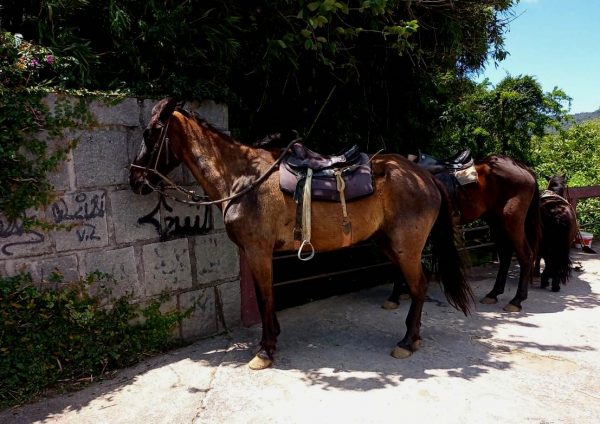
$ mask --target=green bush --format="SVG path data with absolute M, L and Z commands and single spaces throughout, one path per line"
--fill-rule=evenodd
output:
M 172 336 L 174 327 L 192 311 L 161 313 L 159 308 L 165 297 L 153 300 L 146 306 L 132 305 L 127 297 L 122 297 L 108 305 L 104 304 L 105 296 L 88 294 L 90 285 L 99 286 L 111 282 L 108 276 L 98 273 L 93 273 L 81 281 L 62 285 L 60 290 L 42 289 L 33 284 L 30 275 L 21 275 L 0 279 L 0 394 L 0 409 L 32 399 L 49 388 L 69 388 L 103 376 L 109 371 L 135 363 L 148 355 L 162 352 L 182 343 Z M 62 278 L 55 274 L 52 279 L 55 284 L 62 284 Z

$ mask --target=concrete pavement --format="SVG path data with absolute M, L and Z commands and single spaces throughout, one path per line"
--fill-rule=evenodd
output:
M 392 287 L 385 285 L 288 309 L 278 313 L 282 328 L 273 369 L 252 372 L 246 365 L 260 336 L 260 326 L 236 330 L 231 334 L 200 341 L 189 346 L 151 359 L 135 367 L 119 371 L 113 379 L 97 382 L 80 391 L 0 412 L 0 423 L 154 424 L 165 423 L 378 423 L 389 421 L 423 420 L 428 423 L 598 423 L 600 419 L 600 255 L 588 255 L 573 249 L 573 257 L 583 267 L 558 294 L 532 287 L 522 313 L 510 314 L 501 310 L 517 288 L 518 268 L 513 265 L 505 293 L 497 305 L 476 304 L 474 315 L 466 318 L 449 306 L 437 284 L 431 284 L 422 322 L 423 348 L 407 359 L 393 359 L 389 353 L 402 334 L 409 301 L 403 301 L 399 309 L 391 312 L 380 307 Z M 470 280 L 477 297 L 482 297 L 491 287 L 496 270 L 495 263 L 471 270 Z

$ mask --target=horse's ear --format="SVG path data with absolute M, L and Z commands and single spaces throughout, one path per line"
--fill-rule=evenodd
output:
M 169 98 L 164 104 L 160 112 L 159 118 L 161 122 L 167 122 L 170 117 L 173 113 L 179 102 L 180 101 L 174 98 Z

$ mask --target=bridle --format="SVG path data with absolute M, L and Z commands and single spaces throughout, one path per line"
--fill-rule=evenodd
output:
M 161 130 L 158 141 L 154 146 L 147 166 L 142 166 L 131 163 L 129 168 L 135 168 L 140 169 L 146 173 L 152 173 L 159 177 L 166 186 L 158 185 L 154 186 L 146 179 L 145 184 L 149 186 L 152 190 L 169 199 L 182 203 L 195 206 L 205 206 L 218 204 L 236 199 L 249 192 L 263 182 L 280 164 L 293 144 L 301 140 L 300 138 L 293 139 L 286 147 L 282 153 L 270 167 L 259 177 L 250 184 L 239 191 L 227 197 L 216 200 L 209 200 L 208 196 L 199 194 L 191 190 L 189 190 L 176 183 L 157 169 L 160 156 L 164 148 L 167 158 L 168 165 L 169 138 L 167 134 L 170 122 L 170 117 L 166 124 L 160 121 L 157 125 Z M 188 199 L 183 199 L 165 192 L 169 189 L 173 189 L 185 195 Z M 228 209 L 226 204 L 223 210 Z

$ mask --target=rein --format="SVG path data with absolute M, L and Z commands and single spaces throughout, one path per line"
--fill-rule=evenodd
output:
M 291 141 L 285 148 L 283 152 L 267 170 L 263 174 L 242 190 L 227 197 L 216 200 L 201 200 L 204 199 L 209 199 L 209 197 L 204 195 L 200 195 L 179 185 L 157 170 L 158 161 L 164 145 L 167 152 L 169 139 L 167 136 L 167 132 L 170 120 L 168 121 L 161 132 L 159 143 L 154 149 L 149 161 L 151 163 L 155 152 L 157 152 L 153 167 L 130 164 L 130 168 L 137 168 L 147 172 L 151 172 L 158 176 L 161 180 L 169 184 L 167 187 L 153 186 L 146 180 L 146 184 L 154 191 L 169 199 L 185 204 L 197 206 L 205 206 L 223 203 L 239 198 L 253 189 L 263 182 L 274 170 L 282 161 L 292 145 L 302 139 L 298 138 Z M 189 197 L 191 200 L 181 199 L 166 192 L 165 189 L 174 189 Z

